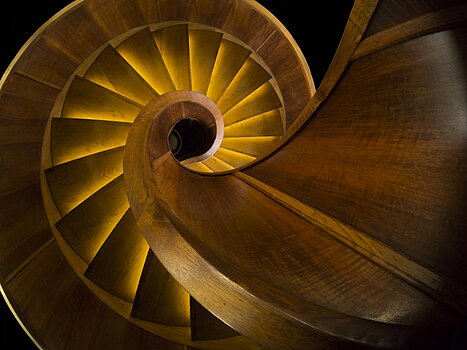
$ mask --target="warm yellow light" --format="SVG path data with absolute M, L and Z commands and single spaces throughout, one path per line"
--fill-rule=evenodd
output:
M 276 109 L 235 123 L 234 123 L 224 128 L 224 137 L 240 137 L 263 136 L 276 136 L 283 135 L 283 127 L 281 114 L 279 109 Z
M 224 122 L 225 126 L 230 125 L 242 120 L 276 109 L 280 108 L 282 104 L 275 90 L 269 81 L 261 86 L 244 99 L 224 115 Z
M 132 122 L 140 112 L 142 106 L 123 98 L 112 91 L 102 87 L 99 85 L 85 79 L 76 76 L 70 87 L 64 103 L 61 116 L 65 118 L 74 118 L 96 120 L 121 121 L 126 122 Z
M 228 138 L 224 138 L 221 146 L 222 148 L 242 153 L 249 155 L 253 157 L 259 157 L 272 147 L 273 144 L 277 141 L 279 137 L 273 136 L 261 136 L 259 137 L 244 137 Z

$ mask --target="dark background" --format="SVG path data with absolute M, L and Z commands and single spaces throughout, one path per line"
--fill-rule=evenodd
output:
M 334 55 L 342 34 L 354 0 L 331 0 L 309 3 L 297 0 L 256 0 L 271 11 L 286 27 L 299 45 L 309 65 L 316 87 L 318 87 Z M 0 45 L 0 75 L 4 72 L 22 46 L 35 32 L 38 28 L 57 12 L 70 3 L 70 0 L 48 0 L 23 2 L 25 1 L 12 0 L 8 2 L 8 9 L 4 2 L 0 7 L 0 26 L 2 37 Z M 0 296 L 0 350 L 27 350 L 36 348 L 17 322 L 4 301 Z

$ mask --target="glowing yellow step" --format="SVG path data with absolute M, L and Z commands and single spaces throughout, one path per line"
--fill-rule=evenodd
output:
M 279 138 L 274 136 L 267 136 L 263 137 L 246 137 L 228 138 L 224 138 L 221 146 L 222 148 L 246 154 L 256 158 L 262 155 L 270 149 Z
M 191 90 L 191 84 L 190 61 L 189 49 L 188 25 L 176 25 L 174 26 L 159 30 L 153 33 L 157 45 L 159 49 L 164 62 L 175 86 L 176 90 Z
M 90 263 L 105 241 L 129 207 L 123 179 L 123 174 L 94 194 L 75 208 L 60 220 L 56 225 L 58 230 L 69 245 L 84 262 Z
M 148 82 L 157 93 L 161 95 L 168 92 L 176 90 L 174 85 L 157 46 L 154 40 L 153 35 L 150 30 L 146 28 L 127 39 L 119 45 L 116 49 L 125 60 Z
M 123 162 L 124 146 L 114 149 L 98 153 L 50 168 L 45 171 L 47 182 L 56 206 L 62 215 L 66 214 L 82 202 L 100 189 L 123 173 Z
M 84 77 L 88 80 L 92 81 L 104 87 L 130 99 L 142 105 L 146 105 L 150 101 L 158 95 L 152 88 L 138 73 L 113 47 L 109 45 L 104 49 L 88 69 Z
M 235 168 L 226 163 L 218 158 L 214 156 L 213 156 L 208 159 L 203 161 L 202 163 L 209 168 L 214 172 L 219 172 L 226 171 L 234 169 Z
M 255 160 L 256 158 L 246 154 L 222 148 L 219 148 L 217 152 L 215 153 L 215 157 L 216 157 L 226 163 L 236 168 L 240 167 L 251 162 Z
M 222 40 L 214 67 L 207 95 L 213 102 L 218 102 L 249 56 L 250 55 L 250 51 L 244 47 L 228 40 Z
M 271 83 L 267 82 L 261 86 L 224 115 L 224 125 L 227 126 L 260 114 L 276 109 L 280 108 L 282 104 L 276 92 Z
M 279 109 L 276 109 L 232 124 L 224 128 L 224 137 L 241 137 L 264 136 L 279 136 L 284 134 L 284 130 L 281 113 Z
M 196 162 L 198 163 L 189 164 L 191 165 L 186 165 L 187 168 L 195 171 L 208 173 L 212 173 L 213 171 L 208 167 L 200 162 Z
M 131 127 L 131 123 L 112 122 L 106 121 L 63 118 L 53 118 L 52 122 L 51 141 L 51 146 L 52 160 L 54 165 L 60 164 L 114 148 L 124 146 L 126 142 L 127 135 Z
M 269 80 L 271 76 L 261 65 L 251 58 L 247 60 L 217 103 L 219 109 L 224 114 L 258 88 Z
M 72 118 L 115 121 L 132 122 L 140 112 L 142 106 L 125 98 L 118 94 L 99 85 L 78 76 L 73 80 L 66 97 L 61 114 L 62 118 Z
M 192 90 L 206 95 L 207 93 L 214 66 L 222 39 L 222 34 L 217 32 L 205 30 L 189 30 L 189 43 L 191 68 Z
M 151 250 L 149 250 L 138 287 L 131 314 L 133 317 L 160 324 L 172 326 L 185 327 L 190 326 L 190 312 L 189 295 L 185 290 L 169 273 L 156 257 Z
M 141 233 L 132 214 L 131 209 L 128 209 L 92 261 L 85 273 L 85 276 L 107 291 L 129 302 L 133 302 L 149 248 L 147 243 Z

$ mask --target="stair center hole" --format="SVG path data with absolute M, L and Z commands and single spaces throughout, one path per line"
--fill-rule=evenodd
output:
M 215 125 L 209 126 L 195 118 L 185 118 L 178 121 L 172 128 L 169 134 L 168 139 L 169 148 L 179 162 L 190 158 L 199 156 L 207 152 L 213 144 L 216 137 L 216 130 Z

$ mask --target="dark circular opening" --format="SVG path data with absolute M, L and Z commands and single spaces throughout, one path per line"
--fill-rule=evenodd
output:
M 179 162 L 190 158 L 199 156 L 207 152 L 214 142 L 216 135 L 216 129 L 215 125 L 209 126 L 206 125 L 197 119 L 193 118 L 186 118 L 177 122 L 173 127 L 168 137 L 169 148 Z
M 181 137 L 177 131 L 173 129 L 169 135 L 169 147 L 171 151 L 174 155 L 177 155 L 178 154 L 180 150 L 182 145 L 182 141 Z

